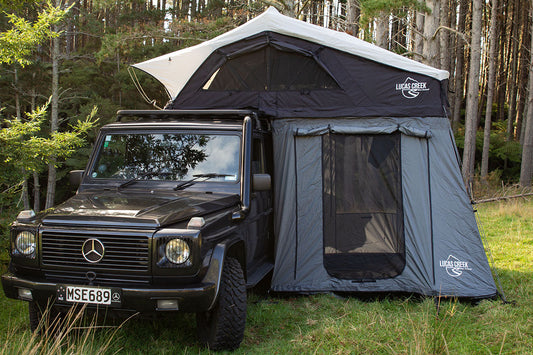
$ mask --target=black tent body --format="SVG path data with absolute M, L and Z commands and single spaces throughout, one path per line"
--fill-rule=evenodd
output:
M 446 80 L 441 81 L 411 72 L 407 78 L 402 70 L 386 66 L 327 47 L 296 38 L 270 32 L 263 32 L 221 48 L 211 54 L 191 78 L 169 108 L 178 109 L 225 108 L 232 107 L 240 109 L 252 108 L 267 115 L 281 118 L 294 117 L 330 117 L 353 116 L 359 117 L 380 116 L 445 116 L 446 99 L 445 92 Z M 414 98 L 406 101 L 400 88 L 417 85 L 419 89 L 413 92 Z
M 460 174 L 458 154 L 447 116 L 447 73 L 401 57 L 352 37 L 285 17 L 270 8 L 266 13 L 231 32 L 200 45 L 134 65 L 163 81 L 173 98 L 167 109 L 252 109 L 272 119 L 275 167 L 274 178 L 276 257 L 272 285 L 274 291 L 305 292 L 345 291 L 368 292 L 412 292 L 434 296 L 440 295 L 479 298 L 494 297 L 497 292 L 480 236 L 472 208 Z

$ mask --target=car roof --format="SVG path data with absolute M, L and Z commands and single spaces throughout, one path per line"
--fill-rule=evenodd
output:
M 117 122 L 106 125 L 102 129 L 148 129 L 152 130 L 167 129 L 198 129 L 235 130 L 241 130 L 243 119 L 248 116 L 255 116 L 255 112 L 248 110 L 122 110 L 117 112 Z

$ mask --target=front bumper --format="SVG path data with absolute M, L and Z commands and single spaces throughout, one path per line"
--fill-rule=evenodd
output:
M 108 306 L 108 310 L 139 312 L 143 313 L 147 312 L 170 311 L 201 312 L 210 310 L 214 305 L 217 299 L 222 272 L 225 249 L 224 245 L 219 244 L 214 249 L 209 267 L 202 283 L 182 286 L 178 288 L 120 288 L 121 294 L 121 301 L 119 306 Z M 57 297 L 59 284 L 19 278 L 10 272 L 2 276 L 2 283 L 5 295 L 9 298 L 32 301 L 45 305 L 52 300 L 56 306 L 70 306 L 74 304 L 58 300 Z M 177 308 L 158 308 L 158 300 L 177 300 Z M 31 290 L 31 299 L 27 296 L 20 296 L 19 289 Z M 88 308 L 97 307 L 88 303 Z

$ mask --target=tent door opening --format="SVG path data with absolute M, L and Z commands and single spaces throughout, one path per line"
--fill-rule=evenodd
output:
M 400 275 L 405 265 L 405 247 L 403 219 L 400 143 L 401 133 L 374 135 L 336 134 L 330 133 L 322 136 L 323 243 L 323 263 L 328 274 L 336 278 L 363 281 L 390 278 Z

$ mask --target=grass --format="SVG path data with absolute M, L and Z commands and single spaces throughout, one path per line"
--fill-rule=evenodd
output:
M 36 333 L 27 332 L 26 318 L 20 323 L 22 327 L 17 326 L 13 328 L 10 323 L 2 334 L 4 339 L 3 348 L 0 353 L 5 354 L 44 354 L 48 355 L 63 354 L 101 354 L 108 353 L 110 343 L 114 340 L 116 333 L 120 330 L 121 326 L 100 326 L 97 322 L 96 316 L 86 316 L 84 312 L 84 306 L 80 308 L 73 307 L 64 317 L 64 327 L 59 327 L 60 321 L 56 317 L 52 322 L 52 317 L 46 311 Z M 51 324 L 47 328 L 45 324 Z M 51 321 L 47 322 L 49 316 Z
M 477 305 L 453 300 L 443 300 L 438 311 L 433 298 L 409 296 L 386 297 L 379 299 L 344 298 L 330 295 L 279 297 L 250 294 L 245 340 L 235 354 L 355 354 L 359 353 L 394 354 L 533 354 L 533 201 L 514 200 L 478 205 L 479 218 L 483 226 L 506 296 L 513 303 L 505 304 L 500 301 L 484 300 Z M 49 340 L 47 344 L 30 334 L 27 322 L 27 304 L 7 299 L 1 294 L 0 299 L 0 342 L 3 346 L 2 354 L 27 353 L 110 354 L 117 353 L 140 354 L 196 354 L 209 352 L 200 347 L 196 339 L 194 314 L 181 314 L 172 318 L 153 320 L 132 319 L 122 324 L 106 322 L 112 328 L 98 329 L 89 323 L 89 329 L 78 330 L 74 328 L 59 341 Z

